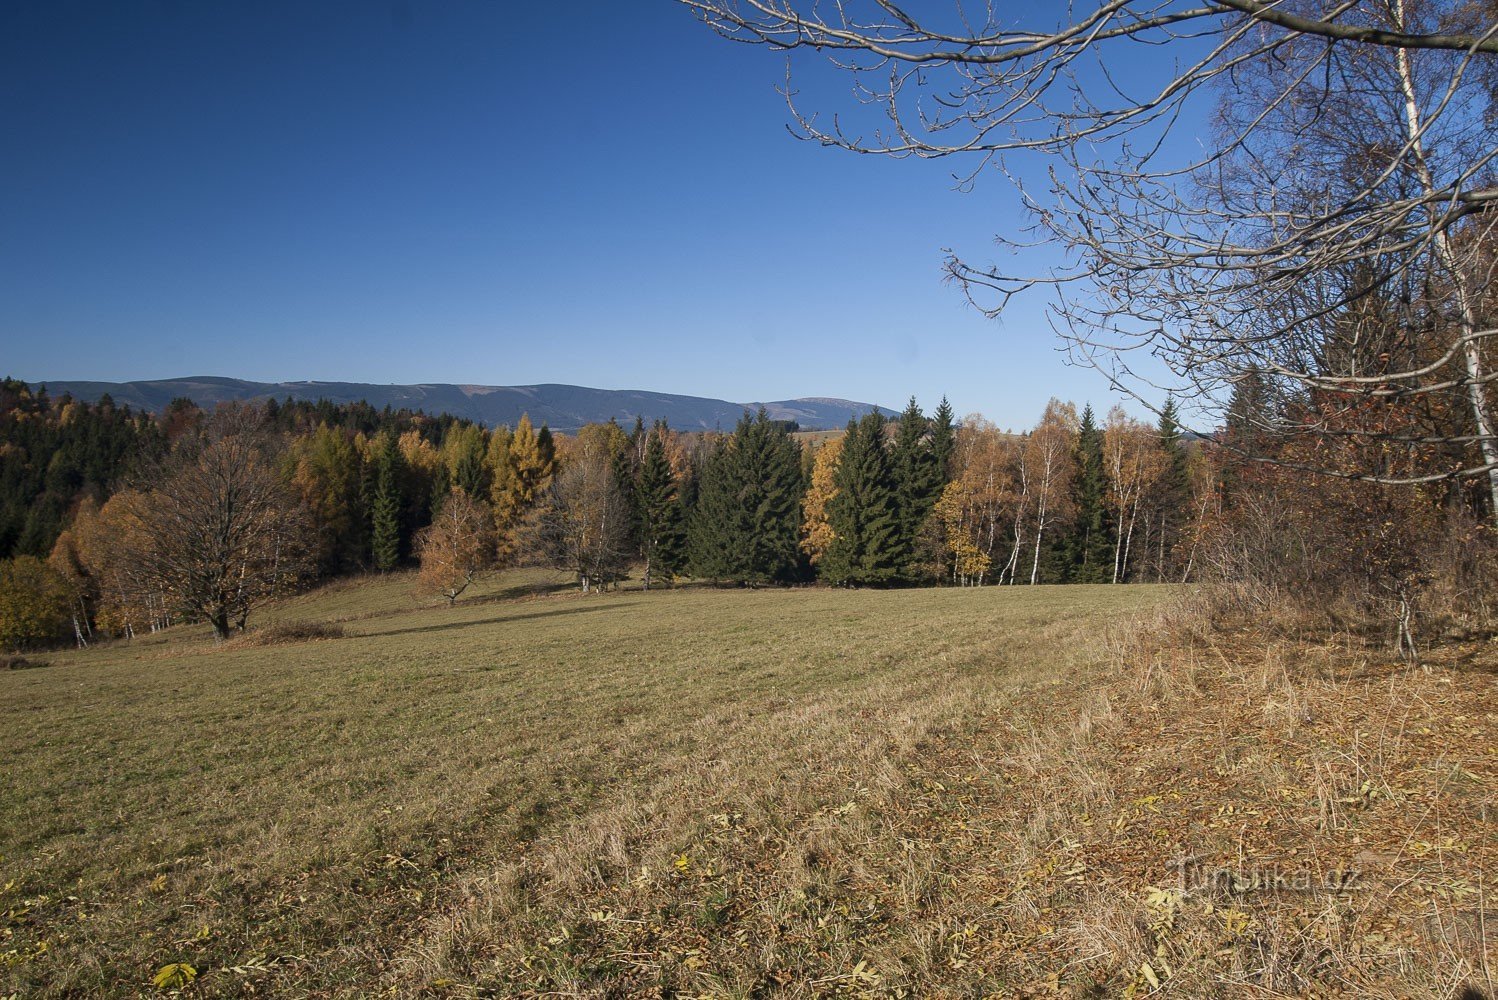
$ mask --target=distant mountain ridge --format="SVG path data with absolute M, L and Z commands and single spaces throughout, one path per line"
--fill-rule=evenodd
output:
M 185 397 L 206 408 L 222 402 L 291 398 L 310 401 L 325 399 L 337 403 L 365 401 L 378 408 L 387 406 L 462 417 L 490 426 L 515 423 L 524 412 L 535 422 L 565 432 L 614 418 L 625 424 L 640 415 L 647 423 L 663 418 L 676 430 L 731 429 L 746 409 L 753 411 L 763 404 L 772 419 L 796 421 L 804 430 L 835 429 L 875 408 L 890 416 L 893 411 L 867 403 L 827 397 L 815 397 L 759 403 L 737 403 L 711 398 L 633 390 L 608 390 L 561 384 L 502 386 L 446 384 L 386 385 L 346 382 L 307 381 L 268 383 L 213 376 L 122 382 L 82 381 L 40 381 L 54 397 L 66 394 L 93 403 L 107 393 L 119 404 L 159 413 L 172 399 Z

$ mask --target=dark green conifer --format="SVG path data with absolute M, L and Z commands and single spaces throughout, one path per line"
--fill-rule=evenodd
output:
M 923 528 L 945 484 L 928 436 L 929 423 L 912 395 L 898 422 L 894 442 L 889 454 L 890 466 L 896 493 L 896 508 L 900 532 L 898 557 L 903 578 L 914 579 L 918 576 L 916 555 Z
M 401 517 L 403 506 L 401 483 L 404 478 L 404 461 L 393 432 L 384 432 L 380 436 L 375 456 L 374 493 L 371 504 L 371 532 L 373 561 L 375 568 L 383 572 L 395 568 L 400 562 L 402 550 Z
M 754 418 L 746 412 L 731 437 L 721 440 L 701 469 L 690 531 L 691 564 L 695 575 L 719 581 L 758 584 L 791 579 L 797 566 L 801 484 L 799 450 L 784 428 L 772 423 L 763 407 Z
M 613 453 L 611 461 L 612 477 L 620 498 L 625 520 L 623 533 L 630 551 L 643 554 L 643 541 L 641 533 L 641 516 L 638 480 L 640 466 L 635 459 L 637 454 L 632 439 L 625 439 Z M 617 436 L 624 438 L 622 429 Z
M 828 506 L 828 518 L 834 537 L 820 565 L 821 576 L 829 582 L 841 585 L 886 585 L 899 578 L 908 554 L 900 524 L 896 489 L 884 440 L 885 418 L 876 411 L 848 425 L 834 481 L 838 490 Z
M 1166 580 L 1172 557 L 1180 540 L 1191 493 L 1186 449 L 1183 442 L 1177 407 L 1172 397 L 1167 397 L 1159 415 L 1157 427 L 1160 445 L 1166 456 L 1166 466 L 1151 502 L 1156 520 L 1153 558 L 1159 581 Z
M 940 485 L 936 489 L 937 496 L 953 477 L 953 464 L 956 447 L 954 414 L 951 406 L 944 395 L 931 420 L 930 441 L 930 449 Z
M 637 501 L 641 553 L 644 559 L 644 588 L 649 589 L 656 580 L 670 581 L 682 568 L 684 549 L 681 508 L 677 480 L 665 448 L 666 425 L 663 421 L 657 423 L 648 436 L 638 479 Z
M 1094 412 L 1089 403 L 1083 410 L 1077 437 L 1077 473 L 1074 486 L 1077 513 L 1070 532 L 1069 581 L 1081 583 L 1105 583 L 1111 579 L 1113 542 L 1106 497 L 1107 481 L 1104 467 L 1102 431 L 1096 425 Z

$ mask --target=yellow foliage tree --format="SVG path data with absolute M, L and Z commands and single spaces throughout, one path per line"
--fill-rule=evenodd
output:
M 502 559 L 510 554 L 515 544 L 515 532 L 522 519 L 549 484 L 555 472 L 556 460 L 544 447 L 528 416 L 523 414 L 513 431 L 495 432 L 490 445 L 491 465 L 494 471 L 491 492 L 499 553 Z
M 975 531 L 984 521 L 983 503 L 975 486 L 979 485 L 972 477 L 966 477 L 952 481 L 946 486 L 933 509 L 933 513 L 943 526 L 943 538 L 952 576 L 962 586 L 981 584 L 992 565 L 991 556 L 975 541 Z
M 1159 446 L 1159 438 L 1155 428 L 1129 417 L 1121 407 L 1115 406 L 1110 410 L 1103 434 L 1104 465 L 1108 481 L 1107 497 L 1117 528 L 1113 582 L 1118 583 L 1128 579 L 1132 542 L 1143 498 L 1152 491 L 1167 468 L 1167 455 Z
M 819 448 L 814 455 L 809 487 L 803 501 L 802 535 L 800 545 L 813 565 L 818 565 L 835 538 L 828 515 L 828 506 L 837 494 L 835 479 L 844 440 L 840 437 L 828 441 Z
M 0 561 L 0 647 L 22 649 L 55 641 L 66 631 L 71 592 L 62 576 L 35 556 L 19 556 L 11 559 Z
M 416 549 L 420 562 L 419 578 L 424 587 L 445 597 L 451 605 L 471 584 L 477 575 L 491 563 L 493 550 L 489 512 L 455 484 L 436 513 L 433 522 L 416 537 Z

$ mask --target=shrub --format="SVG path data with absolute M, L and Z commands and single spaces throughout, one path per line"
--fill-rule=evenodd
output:
M 66 581 L 43 561 L 33 556 L 21 556 L 0 562 L 0 648 L 23 649 L 54 643 L 65 636 L 69 620 L 69 593 Z

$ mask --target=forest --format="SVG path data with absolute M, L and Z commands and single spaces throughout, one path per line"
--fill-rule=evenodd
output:
M 95 406 L 9 380 L 3 385 L 3 524 L 6 640 L 15 645 L 127 635 L 184 620 L 206 620 L 221 636 L 242 627 L 255 604 L 329 577 L 419 565 L 428 588 L 454 601 L 479 572 L 515 564 L 547 565 L 573 572 L 583 590 L 613 587 L 634 571 L 647 589 L 687 578 L 734 585 L 912 586 L 1184 580 L 1194 573 L 1193 532 L 1208 504 L 1207 451 L 1184 440 L 1170 413 L 1150 427 L 1115 409 L 1100 424 L 1092 411 L 1053 401 L 1033 430 L 1005 433 L 976 413 L 958 422 L 944 399 L 929 418 L 913 399 L 897 420 L 870 413 L 839 434 L 808 432 L 747 412 L 732 433 L 677 433 L 664 424 L 597 424 L 560 436 L 527 420 L 491 430 L 462 419 L 323 402 L 225 405 L 210 414 L 181 399 L 156 416 L 116 406 L 106 397 Z
M 1338 459 L 1320 436 L 1312 456 L 1294 436 L 1265 433 L 1315 401 L 1276 399 L 1268 378 L 1244 381 L 1223 426 L 1209 438 L 1184 435 L 1170 399 L 1149 424 L 1115 406 L 1104 415 L 1054 399 L 1028 430 L 1002 430 L 977 413 L 958 420 L 944 399 L 928 417 L 913 397 L 897 419 L 870 412 L 840 433 L 808 432 L 746 412 L 732 433 L 678 433 L 664 424 L 592 424 L 569 436 L 521 421 L 492 429 L 449 416 L 327 403 L 226 404 L 209 413 L 182 399 L 155 415 L 49 395 L 12 379 L 0 386 L 0 552 L 0 641 L 17 648 L 133 635 L 185 621 L 206 622 L 220 639 L 245 629 L 253 608 L 322 579 L 419 565 L 421 587 L 453 602 L 484 572 L 519 564 L 571 572 L 583 591 L 614 588 L 635 572 L 646 590 L 690 579 L 719 585 L 952 586 L 1216 582 L 1213 599 L 1244 613 L 1371 623 L 1410 655 L 1429 626 L 1486 617 L 1494 563 L 1484 493 L 1469 481 L 1438 480 L 1417 488 L 1303 473 L 1297 458 Z M 1367 460 L 1367 443 L 1352 437 L 1340 449 L 1350 468 Z M 1418 472 L 1420 455 L 1407 452 L 1403 466 Z

